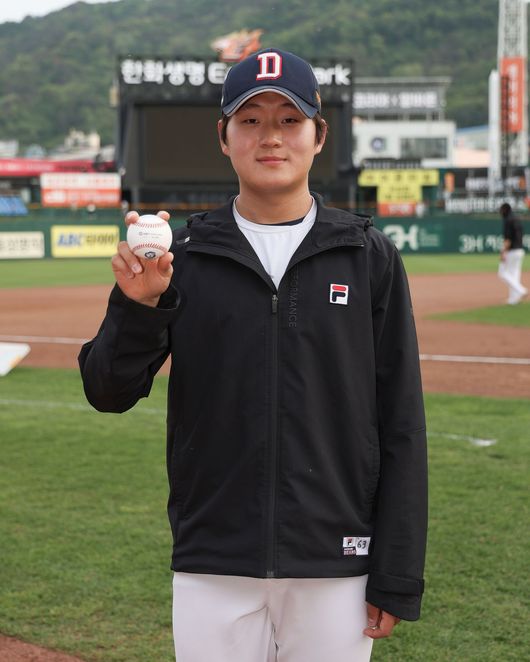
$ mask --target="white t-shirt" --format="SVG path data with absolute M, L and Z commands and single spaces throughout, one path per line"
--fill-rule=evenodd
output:
M 271 277 L 277 289 L 293 254 L 313 225 L 316 218 L 316 204 L 314 200 L 309 211 L 300 223 L 293 225 L 261 224 L 250 221 L 241 216 L 237 209 L 235 199 L 233 205 L 233 214 L 237 224 L 255 251 L 266 271 Z

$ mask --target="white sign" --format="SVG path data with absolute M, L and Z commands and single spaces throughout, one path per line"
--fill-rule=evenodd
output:
M 143 83 L 151 83 L 160 85 L 168 83 L 174 86 L 181 86 L 186 83 L 197 87 L 202 85 L 206 82 L 216 85 L 222 85 L 231 65 L 221 62 L 213 62 L 209 63 L 193 60 L 176 60 L 134 59 L 130 58 L 122 61 L 120 65 L 122 82 L 128 85 L 139 85 Z M 314 66 L 313 70 L 320 85 L 351 86 L 351 68 L 338 64 L 328 67 Z
M 6 376 L 30 351 L 30 345 L 23 343 L 0 343 L 0 376 Z
M 120 187 L 121 183 L 119 174 L 115 173 L 46 173 L 41 175 L 41 187 L 49 189 L 89 189 L 112 190 Z
M 42 258 L 45 256 L 45 241 L 43 232 L 35 231 L 29 231 L 25 232 L 0 232 L 0 259 Z
M 480 213 L 485 212 L 494 213 L 498 212 L 500 207 L 504 202 L 508 202 L 514 210 L 521 211 L 527 211 L 528 208 L 524 198 L 504 197 L 469 197 L 465 198 L 450 198 L 445 201 L 445 211 L 448 213 Z
M 439 109 L 440 105 L 439 94 L 435 91 L 403 91 L 397 92 L 377 90 L 378 91 L 357 91 L 354 95 L 354 106 L 355 110 L 392 110 L 407 111 L 417 110 L 424 111 L 428 110 L 435 111 Z
M 121 203 L 121 182 L 119 174 L 115 173 L 46 173 L 41 175 L 41 197 L 43 206 L 56 207 L 87 206 L 92 204 L 99 207 L 118 207 Z

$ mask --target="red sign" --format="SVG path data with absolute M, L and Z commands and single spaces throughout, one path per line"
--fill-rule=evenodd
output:
M 64 172 L 89 172 L 94 171 L 94 166 L 92 160 L 61 160 L 39 159 L 14 158 L 12 159 L 0 159 L 0 177 L 37 177 L 43 173 Z
M 523 57 L 506 57 L 501 59 L 500 64 L 500 70 L 501 82 L 504 77 L 508 82 L 506 86 L 501 85 L 501 108 L 506 115 L 501 123 L 503 133 L 517 133 L 523 130 L 524 126 L 523 118 L 524 108 L 524 88 L 526 59 Z
M 377 205 L 377 214 L 382 217 L 387 216 L 414 216 L 416 209 L 416 202 L 403 201 L 401 202 L 379 202 Z
M 41 201 L 43 206 L 52 207 L 81 207 L 92 205 L 99 207 L 119 207 L 121 203 L 121 184 L 120 175 L 113 173 L 56 173 L 52 174 L 42 174 L 41 179 Z

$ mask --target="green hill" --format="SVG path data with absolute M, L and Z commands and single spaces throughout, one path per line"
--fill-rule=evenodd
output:
M 23 147 L 35 142 L 51 147 L 59 143 L 70 128 L 99 131 L 105 144 L 114 141 L 115 111 L 109 107 L 109 91 L 115 72 L 117 55 L 199 56 L 214 57 L 209 45 L 212 39 L 237 29 L 263 28 L 262 45 L 283 47 L 309 57 L 330 56 L 354 58 L 358 76 L 448 75 L 453 79 L 448 98 L 447 116 L 463 126 L 487 122 L 487 76 L 496 61 L 498 1 L 483 0 L 479 3 L 454 0 L 340 0 L 292 0 L 282 3 L 272 0 L 251 4 L 243 0 L 121 0 L 104 4 L 78 3 L 40 18 L 27 18 L 19 23 L 0 24 L 0 140 L 17 138 Z

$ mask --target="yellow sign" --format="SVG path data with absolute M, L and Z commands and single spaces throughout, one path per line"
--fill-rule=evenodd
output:
M 422 192 L 422 187 L 427 186 L 437 186 L 439 182 L 439 172 L 436 170 L 425 170 L 390 169 L 386 170 L 364 170 L 359 177 L 359 186 L 370 187 L 377 187 L 377 202 L 381 203 L 406 201 L 415 202 L 419 202 L 423 199 Z
M 110 257 L 115 253 L 120 237 L 119 226 L 102 225 L 98 226 L 51 226 L 51 253 L 53 257 Z

